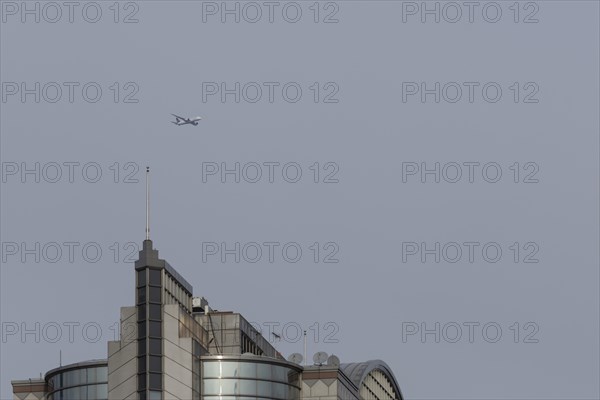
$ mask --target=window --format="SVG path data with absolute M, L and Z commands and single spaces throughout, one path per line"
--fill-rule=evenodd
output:
M 256 395 L 257 393 L 257 381 L 253 380 L 240 380 L 239 383 L 239 394 L 248 395 Z M 237 392 L 235 393 L 230 393 L 233 394 L 238 394 Z
M 240 372 L 239 376 L 241 377 L 256 378 L 256 367 L 257 367 L 255 363 L 249 363 L 241 362 L 240 365 Z
M 162 358 L 159 356 L 150 356 L 150 363 L 149 370 L 152 372 L 162 372 Z
M 280 366 L 273 366 L 273 380 L 283 382 L 287 382 L 288 380 L 288 369 Z
M 257 394 L 260 396 L 268 397 L 272 397 L 272 384 L 271 382 L 261 381 L 257 381 Z
M 218 362 L 204 362 L 203 365 L 203 376 L 206 378 L 219 377 L 221 376 L 220 371 L 220 363 Z
M 146 302 L 146 288 L 145 286 L 137 289 L 137 304 L 142 304 Z
M 146 285 L 146 269 L 141 270 L 137 271 L 137 287 L 141 287 Z
M 149 385 L 150 389 L 153 389 L 162 390 L 162 374 L 158 373 L 150 373 L 149 376 Z
M 149 332 L 149 336 L 154 337 L 161 337 L 162 335 L 162 326 L 161 322 L 155 321 L 150 321 L 149 324 L 150 331 Z
M 140 321 L 142 322 L 138 322 L 138 339 L 142 339 L 142 338 L 146 337 L 146 321 Z
M 138 305 L 138 321 L 145 320 L 146 318 L 146 306 L 144 305 Z
M 87 373 L 87 378 L 86 382 L 89 383 L 94 383 L 98 381 L 97 378 L 96 373 L 97 369 L 95 368 L 87 368 L 85 371 L 86 375 Z
M 257 365 L 257 375 L 258 379 L 262 379 L 271 380 L 272 376 L 271 369 L 271 365 L 269 364 L 264 364 L 260 363 L 258 364 Z
M 96 369 L 97 374 L 97 378 L 98 382 L 107 382 L 108 380 L 108 367 L 106 366 L 104 367 L 100 367 Z
M 138 355 L 145 355 L 146 353 L 146 339 L 142 339 L 138 340 Z
M 146 374 L 138 374 L 138 391 L 147 389 L 146 388 Z
M 150 354 L 161 355 L 162 353 L 161 339 L 157 339 L 151 338 L 150 341 Z
M 143 373 L 147 372 L 146 365 L 146 357 L 144 356 L 140 357 L 138 357 L 138 370 L 137 368 L 138 373 Z
M 153 303 L 157 303 L 160 304 L 161 302 L 161 288 L 159 287 L 149 287 L 149 301 Z
M 153 320 L 161 320 L 161 306 L 159 305 L 151 304 L 149 307 L 149 318 Z
M 152 285 L 157 286 L 161 286 L 161 270 L 151 269 L 149 271 L 149 284 Z
M 96 385 L 97 395 L 96 399 L 108 399 L 108 384 L 103 384 L 99 385 Z

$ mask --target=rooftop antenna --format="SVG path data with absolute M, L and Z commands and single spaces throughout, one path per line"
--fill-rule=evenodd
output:
M 303 331 L 304 337 L 304 355 L 303 357 L 304 361 L 304 365 L 306 365 L 306 359 L 307 359 L 306 355 L 307 351 L 307 331 L 305 330 Z
M 149 174 L 150 170 L 148 165 L 146 168 L 146 240 L 150 240 L 149 215 Z

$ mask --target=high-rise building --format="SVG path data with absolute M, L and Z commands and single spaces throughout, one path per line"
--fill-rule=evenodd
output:
M 340 363 L 338 356 L 315 355 L 315 365 L 303 367 L 301 355 L 295 353 L 287 360 L 239 313 L 213 311 L 204 298 L 194 297 L 192 286 L 167 262 L 160 258 L 150 239 L 146 239 L 135 263 L 135 305 L 120 308 L 121 340 L 108 342 L 107 359 L 87 361 L 59 367 L 47 372 L 44 379 L 13 380 L 13 400 L 201 400 L 254 400 L 265 399 L 288 400 L 402 400 L 400 388 L 390 368 L 381 360 L 346 364 Z

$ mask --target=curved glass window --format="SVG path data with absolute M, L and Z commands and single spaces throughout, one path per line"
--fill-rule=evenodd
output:
M 107 382 L 108 376 L 108 369 L 107 365 L 101 366 L 83 366 L 79 368 L 67 370 L 63 372 L 58 372 L 47 378 L 49 393 L 46 398 L 49 400 L 106 400 L 108 397 L 108 386 Z
M 298 383 L 298 372 L 291 368 L 281 365 L 262 362 L 256 362 L 249 360 L 203 360 L 203 372 L 202 386 L 203 398 L 207 400 L 238 399 L 262 399 L 297 400 L 300 396 L 300 389 Z

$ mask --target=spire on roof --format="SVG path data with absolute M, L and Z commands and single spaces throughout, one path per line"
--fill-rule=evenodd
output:
M 150 240 L 150 236 L 149 217 L 149 166 L 147 166 L 146 169 L 146 240 Z

